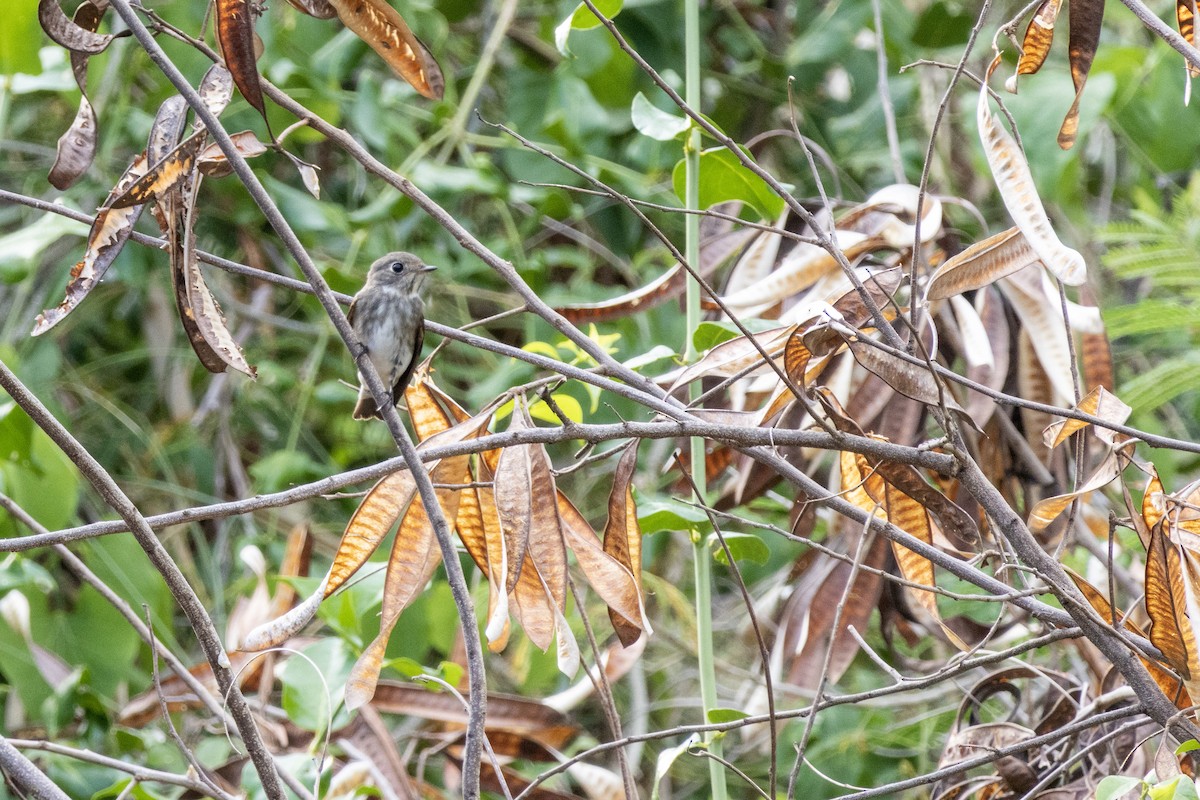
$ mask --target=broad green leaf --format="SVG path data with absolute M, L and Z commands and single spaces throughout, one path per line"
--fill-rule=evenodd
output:
M 741 333 L 729 323 L 706 321 L 700 323 L 693 334 L 693 345 L 696 351 L 702 353 L 721 343 L 738 337 Z
M 758 176 L 745 167 L 732 152 L 722 146 L 702 151 L 700 155 L 700 208 L 706 209 L 723 202 L 738 200 L 750 205 L 765 219 L 775 220 L 783 209 L 784 201 Z M 680 160 L 674 167 L 672 178 L 675 193 L 681 201 L 686 198 L 685 181 L 685 160 Z
M 716 724 L 736 721 L 746 718 L 749 714 L 741 710 L 730 708 L 714 708 L 707 712 L 708 722 Z
M 736 338 L 742 335 L 739 329 L 731 323 L 719 321 L 704 321 L 699 324 L 693 335 L 693 346 L 697 352 L 704 352 L 722 343 Z M 778 327 L 778 320 L 748 319 L 743 321 L 743 325 L 752 333 L 758 333 Z M 674 355 L 669 349 L 664 355 Z
M 672 498 L 662 497 L 648 497 L 640 494 L 637 501 L 638 520 L 643 535 L 664 531 L 679 531 L 697 529 L 707 530 L 711 527 L 708 518 L 702 510 Z
M 758 564 L 765 564 L 770 556 L 770 551 L 766 544 L 756 535 L 731 532 L 723 532 L 722 535 L 732 557 L 737 561 L 744 561 L 748 560 Z M 716 562 L 728 566 L 728 561 L 725 551 L 716 535 L 712 534 L 709 538 L 709 544 Z
M 1181 755 L 1198 750 L 1200 750 L 1200 742 L 1194 739 L 1189 740 L 1184 742 L 1177 747 L 1174 752 L 1175 755 Z
M 1109 776 L 1102 779 L 1096 789 L 1095 800 L 1116 800 L 1135 788 L 1142 786 L 1144 782 L 1139 778 L 1128 776 Z
M 659 141 L 669 141 L 675 139 L 688 130 L 691 124 L 688 118 L 680 116 L 658 109 L 639 91 L 633 99 L 631 110 L 631 116 L 634 127 L 643 134 Z
M 600 26 L 601 22 L 584 3 L 580 3 L 574 10 L 571 15 L 555 28 L 555 43 L 558 50 L 565 56 L 569 56 L 568 40 L 572 30 L 585 30 Z M 595 0 L 594 4 L 601 14 L 611 19 L 619 13 L 623 5 L 623 0 Z
M 1148 794 L 1149 800 L 1197 800 L 1198 796 L 1195 781 L 1185 776 L 1181 775 L 1150 787 Z

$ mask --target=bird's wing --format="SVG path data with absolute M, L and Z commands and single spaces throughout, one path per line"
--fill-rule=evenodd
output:
M 346 314 L 347 319 L 350 325 L 353 326 L 354 322 L 357 299 L 357 295 L 352 301 Z
M 398 404 L 413 375 L 421 356 L 424 336 L 423 318 L 421 324 L 417 327 L 412 354 L 404 371 L 399 377 L 393 387 L 393 402 Z

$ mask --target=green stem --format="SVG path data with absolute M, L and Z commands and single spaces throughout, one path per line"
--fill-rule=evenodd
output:
M 712 562 L 705 536 L 694 530 L 692 534 L 696 605 L 698 663 L 702 703 L 706 722 L 709 712 L 717 706 L 712 617 Z M 685 97 L 688 104 L 696 110 L 701 109 L 699 7 L 699 0 L 685 0 Z M 686 206 L 688 210 L 699 210 L 700 128 L 692 126 L 685 146 Z M 700 287 L 694 279 L 689 278 L 686 288 L 687 339 L 684 351 L 689 362 L 695 359 L 694 334 L 701 320 Z M 694 437 L 691 441 L 691 472 L 698 496 L 703 500 L 707 491 L 704 439 Z M 694 267 L 699 265 L 699 215 L 688 215 L 685 221 L 685 259 Z M 719 760 L 709 759 L 711 797 L 715 800 L 726 800 L 727 790 L 724 769 Z M 716 757 L 722 754 L 721 740 L 709 732 L 704 735 L 710 750 Z M 702 389 L 696 381 L 692 386 L 692 399 L 696 398 Z

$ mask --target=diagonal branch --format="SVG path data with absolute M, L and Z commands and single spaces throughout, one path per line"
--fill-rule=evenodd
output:
M 260 736 L 245 699 L 234 682 L 229 659 L 208 613 L 178 567 L 163 547 L 141 513 L 104 468 L 66 429 L 24 385 L 4 362 L 0 360 L 0 385 L 13 399 L 73 462 L 102 498 L 125 522 L 137 541 L 164 579 L 173 597 L 187 618 L 208 661 L 222 693 L 227 696 L 229 709 L 269 797 L 282 799 L 284 795 L 273 761 Z

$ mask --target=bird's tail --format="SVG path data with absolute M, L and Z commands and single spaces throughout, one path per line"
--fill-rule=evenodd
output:
M 353 412 L 353 419 L 358 420 L 365 420 L 373 418 L 382 418 L 374 398 L 367 388 L 364 385 L 360 390 L 357 402 Z

